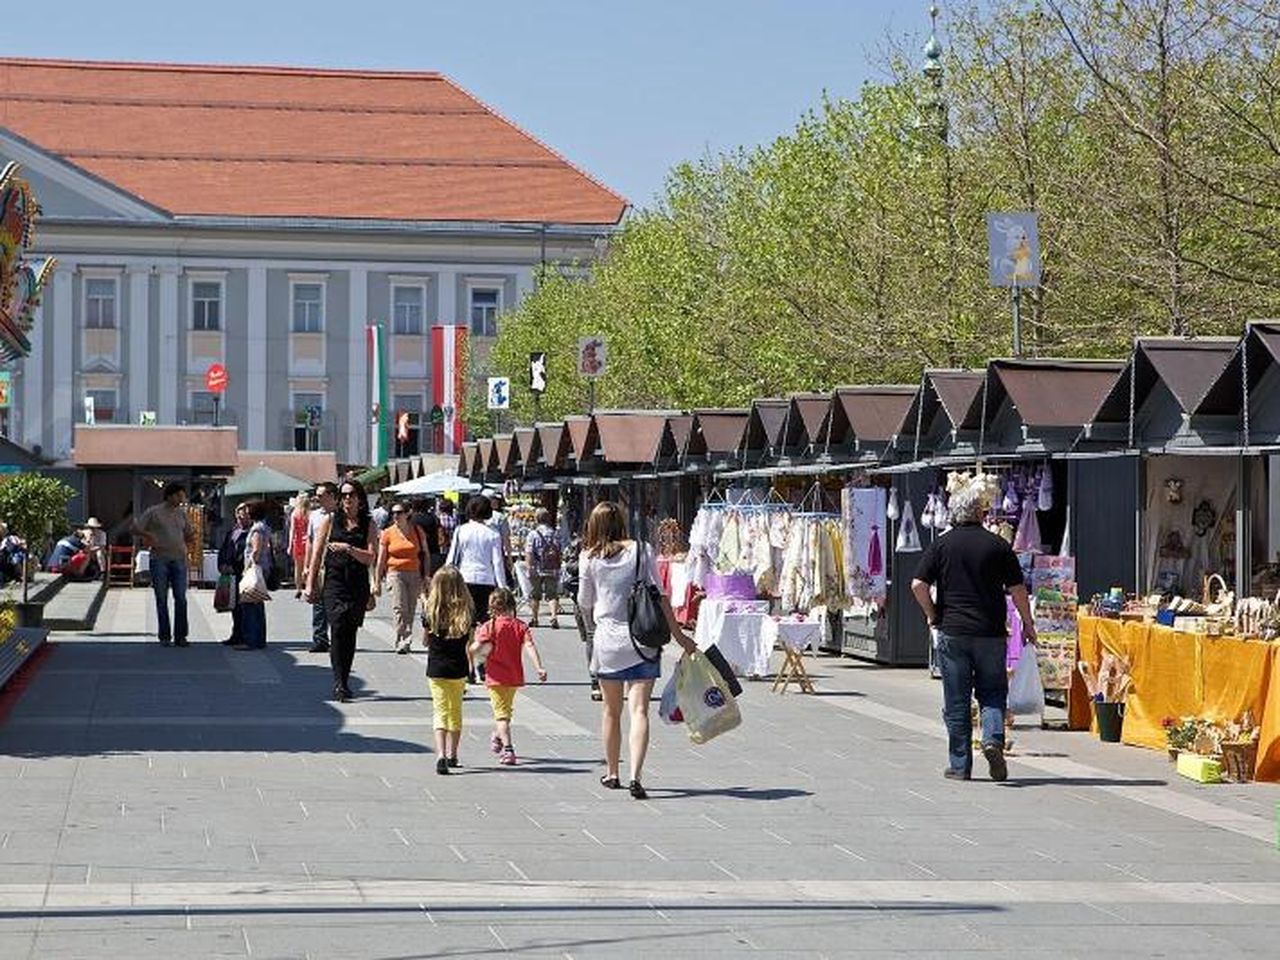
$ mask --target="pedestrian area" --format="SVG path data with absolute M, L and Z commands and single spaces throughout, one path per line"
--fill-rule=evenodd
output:
M 452 956 L 667 957 L 1275 957 L 1280 938 L 1280 858 L 1275 847 L 1275 785 L 1203 786 L 1177 779 L 1163 756 L 1135 748 L 1100 749 L 1087 734 L 1019 729 L 1007 783 L 971 781 L 946 782 L 939 690 L 923 671 L 881 670 L 834 657 L 808 661 L 817 693 L 771 694 L 768 683 L 746 683 L 743 727 L 706 746 L 693 747 L 681 729 L 655 723 L 645 803 L 599 786 L 598 705 L 589 700 L 581 646 L 571 630 L 537 632 L 551 680 L 522 692 L 515 715 L 516 768 L 498 767 L 488 749 L 488 705 L 481 689 L 470 690 L 459 771 L 435 775 L 422 655 L 397 656 L 383 610 L 371 618 L 355 662 L 357 700 L 331 704 L 327 657 L 306 652 L 310 610 L 283 592 L 269 605 L 269 652 L 235 652 L 218 645 L 229 619 L 213 613 L 208 591 L 193 594 L 191 647 L 163 649 L 144 635 L 155 627 L 149 591 L 112 590 L 92 635 L 62 634 L 0 726 L 0 958 L 403 958 Z

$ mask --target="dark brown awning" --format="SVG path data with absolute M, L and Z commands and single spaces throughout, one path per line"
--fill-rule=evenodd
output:
M 1157 382 L 1163 382 L 1183 412 L 1189 413 L 1196 410 L 1217 379 L 1222 375 L 1239 343 L 1238 338 L 1212 338 L 1191 339 L 1177 338 L 1141 338 L 1136 342 L 1131 360 L 1102 403 L 1094 419 L 1096 423 L 1128 423 L 1132 390 L 1133 405 L 1140 410 Z M 1136 377 L 1136 383 L 1130 387 L 1130 377 Z
M 1080 428 L 1092 421 L 1101 404 L 1123 371 L 1125 363 L 1117 360 L 1041 360 L 1002 359 L 991 361 L 988 368 L 989 377 L 987 423 L 992 423 L 1004 394 L 1010 400 L 1023 424 L 1035 428 Z
M 919 391 L 918 387 L 907 385 L 838 387 L 834 395 L 855 437 L 860 441 L 868 443 L 883 443 L 904 432 L 906 418 Z M 843 439 L 833 436 L 833 443 Z
M 498 435 L 493 438 L 495 451 L 494 455 L 498 474 L 504 478 L 512 477 L 516 471 L 517 462 L 515 452 L 514 439 L 512 435 Z
M 538 431 L 532 427 L 521 427 L 513 429 L 513 434 L 519 466 L 526 472 L 537 468 L 540 464 L 540 447 Z
M 576 460 L 580 466 L 596 458 L 599 447 L 598 433 L 593 416 L 579 416 L 566 418 L 565 424 Z
M 1195 409 L 1195 413 L 1211 416 L 1239 416 L 1243 405 L 1242 358 L 1247 356 L 1248 388 L 1252 392 L 1270 366 L 1280 361 L 1280 323 L 1253 322 L 1247 325 L 1245 334 L 1226 365 Z
M 674 448 L 671 455 L 677 457 L 683 456 L 686 452 L 693 428 L 694 418 L 690 413 L 668 417 L 667 421 L 669 436 Z
M 553 470 L 560 469 L 565 466 L 572 451 L 572 446 L 565 423 L 545 423 L 537 425 L 538 441 L 541 452 L 542 464 Z
M 470 465 L 474 449 L 474 444 L 463 443 L 461 447 L 458 461 L 457 472 L 459 476 L 469 476 L 470 472 Z
M 754 452 L 762 452 L 780 447 L 790 405 L 790 401 L 782 398 L 765 398 L 754 401 L 751 408 L 744 443 L 744 449 Z
M 492 438 L 479 438 L 477 442 L 477 458 L 478 462 L 477 469 L 480 475 L 484 476 L 496 470 L 496 462 L 493 457 L 494 446 Z
M 985 370 L 929 370 L 925 374 L 954 430 L 960 428 L 974 407 L 986 374 Z
M 687 451 L 689 456 L 709 455 L 713 458 L 737 455 L 741 447 L 750 413 L 749 409 L 730 409 L 720 410 L 709 409 L 694 411 L 694 425 Z
M 657 460 L 671 412 L 620 412 L 597 412 L 594 418 L 604 461 L 609 464 L 652 464 Z

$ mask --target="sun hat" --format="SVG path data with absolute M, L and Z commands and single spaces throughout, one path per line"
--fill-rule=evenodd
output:
M 86 522 L 85 527 L 91 529 L 101 529 L 102 526 L 99 520 L 95 517 L 90 517 Z

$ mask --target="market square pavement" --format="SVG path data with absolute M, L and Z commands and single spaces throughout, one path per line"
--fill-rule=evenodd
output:
M 163 649 L 156 643 L 150 590 L 111 590 L 94 634 L 61 634 L 0 728 L 0 958 L 394 958 L 520 955 L 543 957 L 1017 957 L 1227 957 L 1280 955 L 1280 855 L 1276 852 L 1275 785 L 1202 786 L 1177 778 L 1163 755 L 1056 730 L 1018 730 L 1008 784 L 976 781 L 947 782 L 939 689 L 921 670 L 886 670 L 826 655 L 809 662 L 819 692 L 772 694 L 767 683 L 746 683 L 743 727 L 703 747 L 655 718 L 645 803 L 599 786 L 598 706 L 588 698 L 581 646 L 572 630 L 537 631 L 551 680 L 525 689 L 516 703 L 515 736 L 520 766 L 500 768 L 487 750 L 488 706 L 481 689 L 469 689 L 460 771 L 436 776 L 422 654 L 395 655 L 385 606 L 369 619 L 355 664 L 357 700 L 331 703 L 327 656 L 306 653 L 310 609 L 282 591 L 268 608 L 270 650 L 244 654 L 219 646 L 230 618 L 213 612 L 209 590 L 192 592 L 192 647 Z

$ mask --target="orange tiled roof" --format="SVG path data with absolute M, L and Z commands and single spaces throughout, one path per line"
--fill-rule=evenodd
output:
M 0 126 L 155 206 L 179 215 L 613 224 L 620 219 L 627 202 L 440 74 L 270 67 L 133 64 L 0 58 Z

